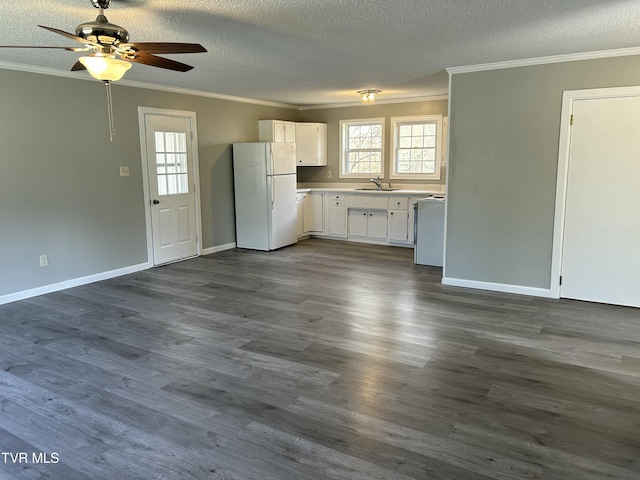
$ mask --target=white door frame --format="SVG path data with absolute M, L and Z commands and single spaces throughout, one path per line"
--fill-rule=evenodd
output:
M 571 140 L 571 117 L 575 100 L 628 97 L 640 96 L 640 86 L 633 86 L 567 91 L 563 93 L 557 174 L 557 178 L 552 255 L 550 286 L 550 298 L 560 298 L 560 278 L 562 262 L 562 251 L 564 239 L 564 232 L 568 175 Z
M 196 114 L 195 112 L 138 106 L 138 116 L 141 152 L 142 172 L 146 236 L 147 246 L 147 262 L 150 267 L 154 266 L 154 256 L 151 214 L 151 201 L 149 189 L 149 183 L 148 154 L 146 134 L 146 126 L 145 115 L 151 115 L 186 118 L 190 120 L 191 129 L 192 133 L 191 144 L 193 154 L 192 159 L 195 189 L 195 222 L 197 240 L 196 247 L 198 256 L 202 255 L 202 238 L 200 186 Z

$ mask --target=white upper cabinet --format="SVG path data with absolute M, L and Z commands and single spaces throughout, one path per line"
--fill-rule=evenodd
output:
M 295 122 L 276 120 L 259 120 L 259 141 L 263 142 L 292 143 L 296 142 L 296 126 Z
M 296 133 L 296 138 L 297 166 L 327 166 L 327 125 L 323 123 L 295 123 Z

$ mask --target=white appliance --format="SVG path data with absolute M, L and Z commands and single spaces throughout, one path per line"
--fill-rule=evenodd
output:
M 418 264 L 443 267 L 444 240 L 445 202 L 444 196 L 431 196 L 419 200 L 414 203 L 414 263 Z
M 236 228 L 236 244 L 238 248 L 262 250 L 274 250 L 297 242 L 296 168 L 295 143 L 279 143 L 257 142 L 255 143 L 233 143 L 233 152 Z

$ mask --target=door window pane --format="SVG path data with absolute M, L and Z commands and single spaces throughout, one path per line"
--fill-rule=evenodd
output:
M 155 132 L 156 166 L 158 189 L 158 195 L 172 195 L 189 193 L 186 132 Z

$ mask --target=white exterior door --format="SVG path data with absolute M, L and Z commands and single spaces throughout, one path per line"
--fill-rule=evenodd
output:
M 560 297 L 640 307 L 640 96 L 618 98 L 599 98 L 575 100 L 573 104 L 573 124 L 570 138 L 561 269 L 562 280 L 560 290 Z
M 193 119 L 188 116 L 160 115 L 147 113 L 143 115 L 145 136 L 146 164 L 148 175 L 148 192 L 151 229 L 152 263 L 157 265 L 189 258 L 198 255 L 197 215 L 196 186 L 197 171 L 192 137 L 193 127 Z

